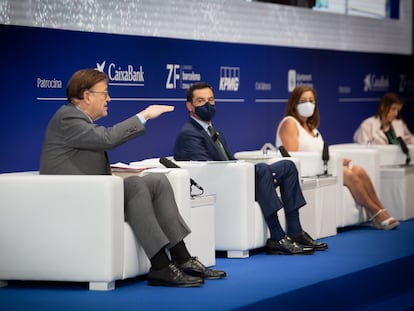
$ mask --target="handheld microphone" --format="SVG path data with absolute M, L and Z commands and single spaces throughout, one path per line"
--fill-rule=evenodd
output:
M 402 139 L 400 135 L 397 139 L 399 143 L 400 147 L 402 151 L 406 156 L 406 164 L 404 165 L 409 166 L 410 164 L 411 159 L 410 155 L 409 150 L 406 144 L 403 139 Z
M 282 144 L 281 146 L 278 147 L 280 148 L 278 148 L 283 158 L 284 157 L 291 157 L 287 150 L 286 149 Z
M 182 168 L 170 160 L 164 157 L 161 157 L 159 160 L 159 162 L 163 165 L 168 168 Z M 197 187 L 199 190 L 204 191 L 204 189 L 196 182 L 191 178 L 190 179 L 190 187 L 193 186 Z

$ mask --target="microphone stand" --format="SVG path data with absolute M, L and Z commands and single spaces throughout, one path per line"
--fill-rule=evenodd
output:
M 201 195 L 204 193 L 204 189 L 196 182 L 191 178 L 190 179 L 190 194 L 192 197 Z M 159 160 L 159 162 L 163 165 L 168 168 L 182 168 L 176 164 L 172 161 L 167 158 L 163 157 L 162 156 Z M 192 187 L 194 186 L 200 190 L 202 192 L 198 194 L 193 194 L 192 191 Z
M 399 143 L 400 147 L 402 151 L 406 156 L 406 160 L 405 164 L 400 165 L 402 166 L 413 166 L 411 165 L 410 165 L 411 159 L 409 150 L 403 139 L 402 139 L 400 135 L 397 139 Z

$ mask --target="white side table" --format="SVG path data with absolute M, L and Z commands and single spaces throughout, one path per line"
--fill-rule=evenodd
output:
M 314 177 L 307 177 L 301 178 L 301 182 L 302 192 L 306 201 L 308 203 L 299 210 L 301 224 L 304 231 L 306 231 L 312 238 L 317 239 L 335 235 L 337 234 L 336 221 L 337 187 L 337 177 L 334 176 L 320 178 Z M 278 210 L 278 217 L 282 227 L 286 230 L 284 209 Z
M 307 205 L 300 209 L 301 222 L 304 229 L 306 231 L 315 239 L 336 235 L 337 234 L 336 227 L 336 222 L 337 178 L 336 176 L 329 176 L 331 177 L 315 178 L 302 178 L 302 189 Z
M 316 213 L 316 225 L 319 231 L 318 232 L 319 237 L 324 237 L 333 236 L 337 234 L 337 206 L 338 194 L 337 190 L 338 186 L 338 176 L 331 176 L 329 177 L 318 178 L 317 181 L 318 186 L 317 189 L 316 204 L 317 208 Z
M 216 262 L 215 257 L 215 221 L 214 223 L 215 215 L 215 195 L 203 195 L 199 196 L 191 197 L 190 203 L 191 233 L 187 238 L 191 240 L 190 247 L 191 254 L 198 257 L 203 264 L 207 266 L 214 266 Z
M 414 217 L 414 166 L 405 166 L 391 165 L 389 166 L 381 166 L 380 171 L 380 184 L 381 190 L 380 194 L 381 200 L 386 209 L 389 211 L 390 215 L 399 220 L 406 220 Z

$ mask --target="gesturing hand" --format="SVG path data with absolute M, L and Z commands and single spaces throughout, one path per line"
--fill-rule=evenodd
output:
M 159 116 L 164 113 L 173 111 L 175 107 L 170 105 L 151 105 L 139 113 L 145 120 L 153 119 L 158 117 Z

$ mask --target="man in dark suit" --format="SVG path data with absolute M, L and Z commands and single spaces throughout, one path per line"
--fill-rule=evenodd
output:
M 271 235 L 266 244 L 266 251 L 270 254 L 309 254 L 316 250 L 324 250 L 328 247 L 326 243 L 318 242 L 314 240 L 302 229 L 299 218 L 299 208 L 306 204 L 300 186 L 298 178 L 298 172 L 293 162 L 288 160 L 282 160 L 272 164 L 259 163 L 255 165 L 255 183 L 256 199 L 260 205 Z M 192 85 L 188 90 L 186 106 L 191 117 L 181 130 L 176 140 L 174 151 L 174 160 L 215 161 L 234 160 L 233 156 L 228 150 L 226 141 L 222 133 L 214 129 L 211 122 L 216 110 L 213 90 L 211 86 L 203 82 Z M 284 208 L 287 225 L 287 235 L 283 230 L 278 219 L 277 212 L 280 208 Z M 276 195 L 275 187 L 280 187 L 282 200 Z
M 141 135 L 145 133 L 145 124 L 148 120 L 156 118 L 162 114 L 173 110 L 174 106 L 152 105 L 135 115 L 111 127 L 98 126 L 95 121 L 108 114 L 107 108 L 110 97 L 108 93 L 108 79 L 105 73 L 92 69 L 84 69 L 76 72 L 70 79 L 67 85 L 66 92 L 69 103 L 61 107 L 50 120 L 45 136 L 40 159 L 40 174 L 111 175 L 110 166 L 106 151 Z M 125 216 L 137 239 L 144 249 L 151 262 L 151 268 L 148 275 L 148 284 L 160 286 L 178 286 L 183 287 L 198 286 L 204 283 L 204 279 L 216 279 L 225 277 L 225 271 L 213 270 L 206 267 L 195 257 L 191 257 L 183 240 L 191 232 L 179 213 L 171 186 L 165 176 L 161 174 L 150 174 L 143 177 L 133 176 L 124 179 Z M 170 250 L 171 260 L 166 252 L 166 248 Z

